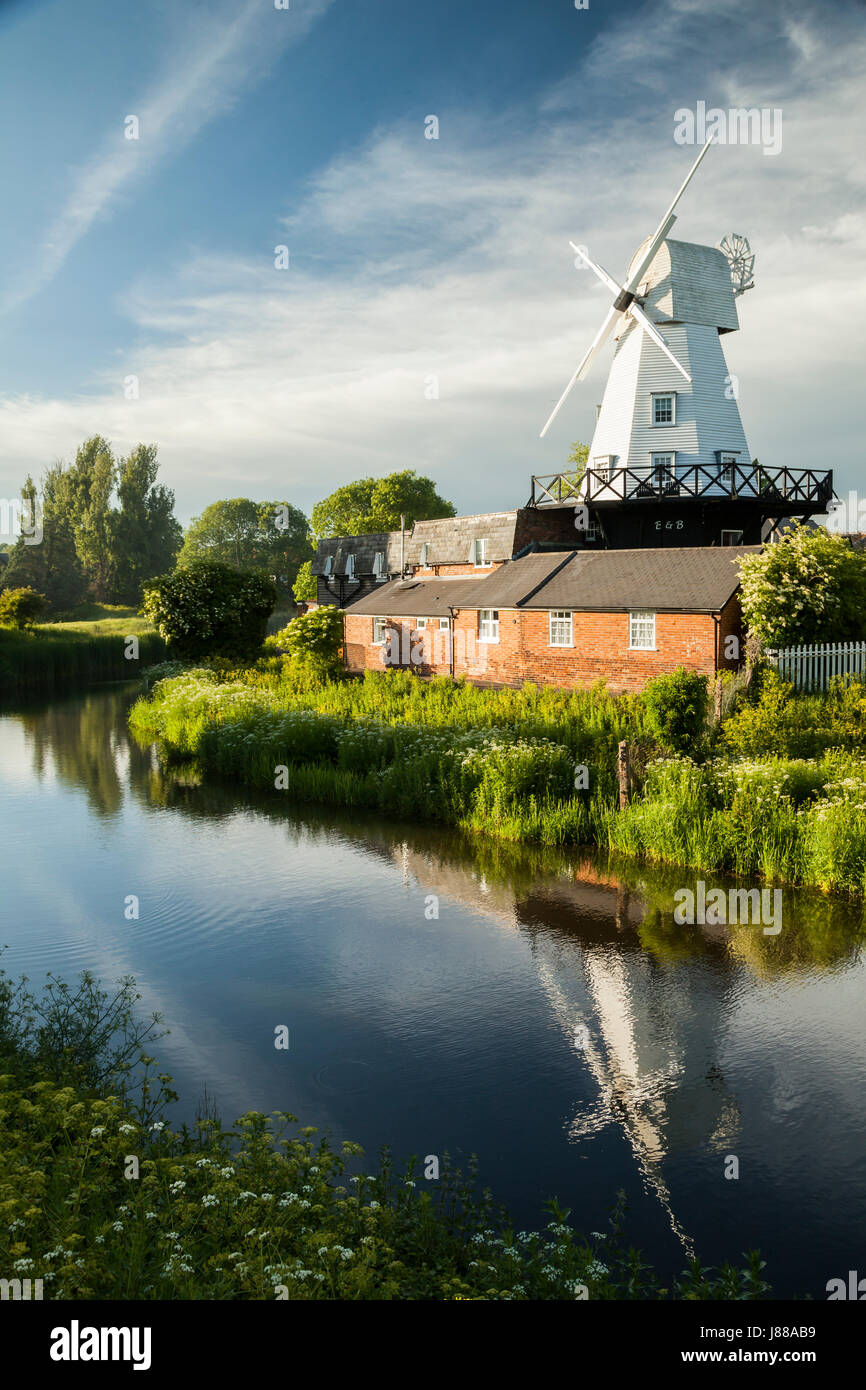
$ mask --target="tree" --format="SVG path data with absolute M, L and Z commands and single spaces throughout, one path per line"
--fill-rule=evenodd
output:
M 313 507 L 312 526 L 316 538 L 398 530 L 400 526 L 400 516 L 404 515 L 407 528 L 417 520 L 447 518 L 457 514 L 454 506 L 439 495 L 433 481 L 410 470 L 402 470 L 379 479 L 369 478 L 359 479 L 338 489 Z
M 585 444 L 580 441 L 574 441 L 566 463 L 571 466 L 565 470 L 565 476 L 576 485 L 581 481 L 586 469 L 589 453 L 589 445 Z
M 155 484 L 158 472 L 157 446 L 140 444 L 119 462 L 117 488 L 120 509 L 113 514 L 111 540 L 112 596 L 122 602 L 139 603 L 144 582 L 168 571 L 174 564 L 182 539 L 182 530 L 174 515 L 174 492 L 165 486 Z
M 44 611 L 46 604 L 45 596 L 29 586 L 11 589 L 7 588 L 0 592 L 0 624 L 22 629 L 33 624 Z
M 293 595 L 297 603 L 314 602 L 317 597 L 317 579 L 312 573 L 312 562 L 309 558 L 300 567 L 293 586 Z
M 866 636 L 866 554 L 853 549 L 846 537 L 795 525 L 782 541 L 768 546 L 760 554 L 740 558 L 741 603 L 747 628 L 767 647 L 858 640 Z
M 69 473 L 59 462 L 47 470 L 42 483 L 42 541 L 33 545 L 22 535 L 17 540 L 3 575 L 3 583 L 8 587 L 31 587 L 44 594 L 50 609 L 57 611 L 73 608 L 87 596 L 87 580 L 76 549 L 72 513 L 72 492 Z M 37 506 L 37 489 L 29 475 L 20 494 L 32 518 Z
M 277 600 L 276 587 L 268 577 L 258 572 L 239 570 L 220 562 L 199 561 L 177 568 L 173 573 L 145 583 L 143 611 L 153 622 L 174 653 L 185 659 L 198 660 L 214 656 L 245 658 L 256 655 L 264 643 L 267 621 Z
M 185 565 L 201 559 L 215 560 L 239 569 L 256 570 L 273 576 L 281 593 L 288 594 L 302 562 L 309 557 L 310 530 L 308 520 L 302 511 L 286 502 L 256 502 L 245 497 L 213 502 L 191 521 L 178 562 Z
M 101 602 L 111 598 L 110 584 L 115 566 L 112 552 L 113 526 L 110 503 L 117 477 L 117 467 L 110 444 L 101 436 L 95 435 L 78 448 L 74 464 L 68 475 L 72 510 L 71 515 L 76 550 L 83 569 L 87 576 L 93 598 Z

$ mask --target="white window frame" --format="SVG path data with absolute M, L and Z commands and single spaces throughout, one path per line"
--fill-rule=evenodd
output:
M 352 580 L 355 578 L 355 553 L 349 553 L 346 557 L 346 569 L 345 573 L 347 579 Z
M 387 617 L 373 617 L 372 621 L 373 625 L 373 630 L 372 645 L 377 646 L 384 646 L 387 640 Z M 381 632 L 381 636 L 377 636 L 377 629 Z
M 549 643 L 551 647 L 569 648 L 573 647 L 573 610 L 549 610 Z M 567 627 L 567 640 L 556 640 L 556 639 Z
M 323 574 L 325 578 L 330 578 L 333 573 L 334 556 L 329 555 L 325 558 L 325 562 Z
M 387 574 L 385 568 L 385 552 L 376 552 L 374 562 L 374 572 L 377 582 L 384 582 L 387 578 Z
M 738 452 L 720 450 L 718 453 L 718 462 L 719 472 L 718 479 L 720 483 L 733 486 L 734 480 L 734 469 L 737 464 L 739 456 Z
M 425 568 L 429 568 L 429 558 L 430 544 L 427 542 L 423 542 L 421 548 L 421 560 L 420 558 L 421 567 Z
M 743 533 L 742 529 L 728 528 L 721 529 L 721 546 L 738 546 L 743 544 Z M 734 537 L 737 539 L 726 539 L 726 537 Z
M 478 628 L 478 643 L 499 643 L 499 610 L 489 609 L 480 609 L 479 613 Z
M 450 626 L 450 619 L 446 617 L 439 617 L 438 624 L 439 630 L 448 630 Z
M 486 568 L 490 566 L 490 562 L 488 558 L 487 548 L 489 543 L 488 538 L 475 538 L 473 542 L 473 563 L 475 568 Z
M 423 617 L 416 617 L 412 625 L 414 630 L 421 631 L 425 630 L 428 624 L 431 620 L 427 616 Z
M 657 650 L 656 641 L 656 619 L 657 615 L 655 610 L 630 610 L 629 615 L 629 650 L 653 651 Z M 635 640 L 643 632 L 651 636 L 650 643 Z M 651 619 L 651 629 L 649 625 Z
M 651 393 L 651 417 L 650 422 L 652 427 L 660 429 L 669 428 L 676 425 L 677 399 L 677 391 L 661 391 Z M 656 401 L 671 400 L 671 410 L 672 418 L 668 421 L 660 421 L 656 419 Z
M 657 452 L 653 452 L 650 457 L 651 461 L 651 477 L 654 485 L 659 486 L 663 485 L 667 486 L 677 481 L 676 472 L 676 450 L 664 450 Z M 663 482 L 659 475 L 660 469 L 665 469 L 668 475 L 667 479 Z M 669 459 L 671 463 L 660 463 L 664 459 Z
M 594 456 L 592 460 L 592 470 L 597 473 L 602 480 L 606 482 L 610 481 L 613 469 L 615 456 L 607 454 L 606 455 Z

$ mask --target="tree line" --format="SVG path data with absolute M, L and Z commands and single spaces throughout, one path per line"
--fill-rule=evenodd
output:
M 115 456 L 110 442 L 96 434 L 80 446 L 71 465 L 58 462 L 47 469 L 38 487 L 29 475 L 21 491 L 25 518 L 38 522 L 39 539 L 32 523 L 0 555 L 0 589 L 6 593 L 28 589 L 44 596 L 49 613 L 55 617 L 87 603 L 139 605 L 147 582 L 178 569 L 209 561 L 269 576 L 280 596 L 314 597 L 311 562 L 318 537 L 399 529 L 401 514 L 409 527 L 417 519 L 454 516 L 454 505 L 440 497 L 432 480 L 407 469 L 378 479 L 364 477 L 342 486 L 314 506 L 311 519 L 289 501 L 256 501 L 246 498 L 223 499 L 207 505 L 184 532 L 174 513 L 175 492 L 158 481 L 157 445 L 139 444 L 124 456 Z

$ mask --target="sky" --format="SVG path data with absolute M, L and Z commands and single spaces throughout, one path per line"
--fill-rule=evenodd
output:
M 432 0 L 200 0 L 0 1 L 0 493 L 7 499 L 95 432 L 109 437 L 120 455 L 141 441 L 155 444 L 183 523 L 219 497 L 288 500 L 308 513 L 316 501 L 351 479 L 411 468 L 431 477 L 461 513 L 519 507 L 529 496 L 530 476 L 564 467 L 573 440 L 589 440 L 614 348 L 609 344 L 543 440 L 538 433 L 608 309 L 609 294 L 589 271 L 575 269 L 571 238 L 618 276 L 658 222 L 697 151 L 674 140 L 678 109 L 749 107 L 781 112 L 781 149 L 746 143 L 713 146 L 680 204 L 674 237 L 714 245 L 728 232 L 746 234 L 756 255 L 755 287 L 738 300 L 741 330 L 723 337 L 751 453 L 767 465 L 833 467 L 837 493 L 865 487 L 860 413 L 866 348 L 866 6 L 858 0 L 646 0 Z

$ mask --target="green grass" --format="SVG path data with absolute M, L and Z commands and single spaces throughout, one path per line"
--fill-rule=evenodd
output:
M 125 657 L 125 636 L 132 635 L 125 630 L 116 635 L 108 632 L 93 632 L 63 625 L 38 627 L 23 631 L 0 627 L 0 693 L 13 695 L 38 690 L 46 690 L 101 680 L 117 680 L 136 676 L 144 665 L 160 660 L 165 655 L 165 642 L 155 631 L 143 631 L 138 634 L 139 658 L 134 661 Z
M 528 843 L 592 845 L 657 864 L 674 864 L 813 887 L 859 897 L 866 893 L 866 754 L 835 749 L 814 758 L 747 758 L 726 753 L 702 762 L 669 755 L 647 762 L 628 807 L 619 810 L 615 754 L 620 737 L 638 738 L 637 751 L 647 751 L 639 699 L 612 700 L 604 691 L 486 691 L 440 679 L 428 683 L 400 673 L 371 674 L 364 680 L 314 684 L 296 680 L 282 661 L 270 659 L 247 671 L 198 670 L 161 682 L 131 710 L 130 726 L 141 741 L 158 741 L 170 758 L 194 758 L 206 769 L 260 787 L 271 787 L 294 800 L 364 808 Z M 589 788 L 575 791 L 575 769 L 581 763 L 589 769 Z
M 87 604 L 52 622 L 38 625 L 43 630 L 65 633 L 76 632 L 93 635 L 117 635 L 138 634 L 154 630 L 150 620 L 140 614 L 137 608 L 120 605 Z

